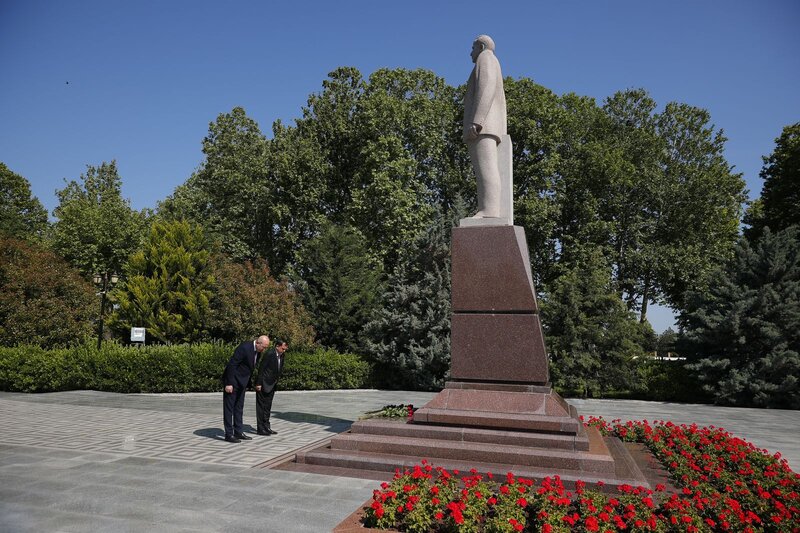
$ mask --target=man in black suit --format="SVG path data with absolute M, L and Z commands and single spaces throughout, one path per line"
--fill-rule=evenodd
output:
M 260 354 L 269 346 L 270 341 L 267 335 L 261 335 L 254 341 L 247 341 L 240 344 L 235 350 L 225 369 L 223 376 L 224 390 L 224 415 L 225 441 L 237 443 L 243 440 L 253 439 L 242 432 L 245 392 Z
M 270 428 L 270 411 L 278 380 L 282 371 L 284 362 L 284 353 L 288 348 L 288 342 L 276 338 L 275 346 L 264 355 L 259 363 L 255 382 L 256 396 L 257 431 L 258 435 L 271 435 L 278 433 Z

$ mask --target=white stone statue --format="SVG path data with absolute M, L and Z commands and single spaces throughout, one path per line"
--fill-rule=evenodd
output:
M 468 147 L 470 159 L 477 177 L 478 211 L 471 219 L 494 219 L 490 220 L 476 220 L 464 219 L 460 225 L 513 225 L 511 190 L 511 142 L 507 132 L 507 115 L 502 72 L 494 52 L 495 44 L 488 35 L 479 35 L 472 44 L 471 58 L 475 65 L 468 80 L 464 103 L 463 138 Z

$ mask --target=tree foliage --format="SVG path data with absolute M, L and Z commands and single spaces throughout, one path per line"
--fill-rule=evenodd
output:
M 800 122 L 785 127 L 779 137 L 775 139 L 776 146 L 772 154 L 763 158 L 764 162 L 760 175 L 764 182 L 761 196 L 749 212 L 751 229 L 748 235 L 755 239 L 765 227 L 769 227 L 774 233 L 792 225 L 800 225 Z
M 211 270 L 209 245 L 201 227 L 185 221 L 167 222 L 153 222 L 147 241 L 140 250 L 133 254 L 127 264 L 121 286 L 112 293 L 112 298 L 118 302 L 118 309 L 111 318 L 112 327 L 118 331 L 125 331 L 132 327 L 147 327 L 147 338 L 163 343 L 196 342 L 206 337 L 214 279 Z
M 395 271 L 389 278 L 378 309 L 365 328 L 366 353 L 382 365 L 382 382 L 393 388 L 417 390 L 437 390 L 442 388 L 450 365 L 450 299 L 451 295 L 450 254 L 450 241 L 451 229 L 464 214 L 464 207 L 457 207 L 454 215 L 440 215 L 411 243 Z
M 243 107 L 234 107 L 230 113 L 220 114 L 214 122 L 210 123 L 208 135 L 203 139 L 202 148 L 205 159 L 200 168 L 161 205 L 159 211 L 162 216 L 173 219 L 187 219 L 203 225 L 210 236 L 221 241 L 223 251 L 238 261 L 264 256 L 265 233 L 270 231 L 265 216 L 268 202 L 275 202 L 276 198 L 266 196 L 266 140 L 255 121 L 247 116 Z
M 307 242 L 300 252 L 297 270 L 294 274 L 293 280 L 302 296 L 305 307 L 311 314 L 319 342 L 326 347 L 332 347 L 344 352 L 361 353 L 363 345 L 362 330 L 376 308 L 378 296 L 382 289 L 382 271 L 379 263 L 367 253 L 365 239 L 356 229 L 331 224 L 324 227 L 321 233 Z
M 582 259 L 567 267 L 547 291 L 541 306 L 542 321 L 551 359 L 551 379 L 557 388 L 584 396 L 595 396 L 612 391 L 629 391 L 639 387 L 635 358 L 643 356 L 648 337 L 652 332 L 649 325 L 639 323 L 616 294 L 609 275 L 610 266 L 605 258 L 595 250 L 588 249 Z
M 795 226 L 775 233 L 766 228 L 760 239 L 752 243 L 742 238 L 736 248 L 734 258 L 715 272 L 707 293 L 691 292 L 687 298 L 687 309 L 678 319 L 683 333 L 678 351 L 696 362 L 692 367 L 707 390 L 719 404 L 799 409 L 800 402 L 800 230 Z
M 41 240 L 48 228 L 47 212 L 38 199 L 32 195 L 29 181 L 12 171 L 0 161 L 0 233 L 17 238 Z
M 303 306 L 299 296 L 286 281 L 278 281 L 272 277 L 266 262 L 262 259 L 237 263 L 223 256 L 217 256 L 214 261 L 215 286 L 211 302 L 211 309 L 208 324 L 211 337 L 229 342 L 234 342 L 264 334 L 287 341 L 293 346 L 311 346 L 314 341 L 314 331 L 310 324 L 311 318 Z
M 65 188 L 58 191 L 59 204 L 53 212 L 58 219 L 53 228 L 53 247 L 86 277 L 98 272 L 121 272 L 130 254 L 139 247 L 146 229 L 146 213 L 133 210 L 128 200 L 124 200 L 121 195 L 121 179 L 118 174 L 116 162 L 107 163 L 103 162 L 99 167 L 87 166 L 87 172 L 80 177 L 80 183 L 71 180 Z
M 44 347 L 62 346 L 81 342 L 93 332 L 93 318 L 97 316 L 98 304 L 93 287 L 81 277 L 79 273 L 60 257 L 39 245 L 6 236 L 0 236 L 0 344 L 7 346 L 19 344 L 32 344 Z

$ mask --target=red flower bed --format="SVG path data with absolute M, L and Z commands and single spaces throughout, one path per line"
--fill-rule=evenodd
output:
M 366 526 L 413 532 L 437 531 L 513 532 L 518 531 L 566 532 L 577 531 L 602 532 L 675 531 L 704 532 L 800 532 L 800 478 L 778 454 L 772 455 L 719 428 L 646 421 L 619 423 L 592 417 L 586 423 L 623 440 L 644 443 L 669 471 L 681 494 L 666 495 L 663 485 L 653 490 L 625 485 L 618 486 L 618 494 L 610 495 L 577 481 L 575 491 L 567 491 L 558 477 L 546 478 L 539 483 L 515 476 L 510 472 L 498 479 L 490 473 L 485 477 L 473 471 L 466 475 L 434 466 L 424 461 L 410 470 L 396 473 L 391 483 L 383 483 L 380 490 L 375 490 L 371 506 L 365 513 L 364 522 Z

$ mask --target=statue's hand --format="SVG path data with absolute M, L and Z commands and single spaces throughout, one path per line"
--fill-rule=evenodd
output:
M 465 140 L 469 141 L 474 140 L 478 138 L 481 130 L 482 130 L 482 126 L 478 124 L 473 123 L 470 128 L 466 134 L 466 139 Z

